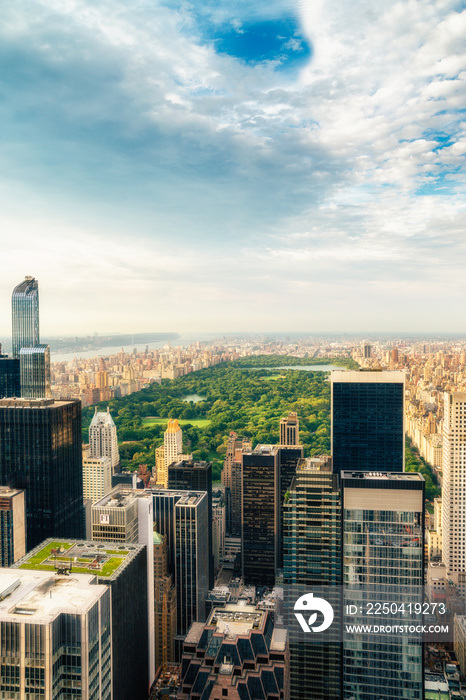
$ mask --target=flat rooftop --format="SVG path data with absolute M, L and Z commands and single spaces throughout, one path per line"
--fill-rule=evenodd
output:
M 331 461 L 325 461 L 321 459 L 317 458 L 309 457 L 311 458 L 303 458 L 298 461 L 297 471 L 304 472 L 321 472 L 332 473 L 332 465 Z
M 11 498 L 23 492 L 22 490 L 18 489 L 11 488 L 7 486 L 0 486 L 0 498 Z
M 405 372 L 400 370 L 331 370 L 331 384 L 340 382 L 347 383 L 404 383 L 405 379 Z
M 398 481 L 413 482 L 423 482 L 424 478 L 421 474 L 414 472 L 393 472 L 349 471 L 341 471 L 341 479 L 359 479 L 363 480 L 390 481 L 394 482 Z
M 12 398 L 4 398 L 0 399 L 0 408 L 4 407 L 19 408 L 28 408 L 43 409 L 51 407 L 55 407 L 77 403 L 78 399 L 71 400 L 39 399 L 10 397 Z
M 95 575 L 82 575 L 58 576 L 46 571 L 28 571 L 0 568 L 0 597 L 5 596 L 0 602 L 0 620 L 13 622 L 48 623 L 55 619 L 60 613 L 83 614 L 93 606 L 108 588 L 99 584 L 91 585 L 95 579 Z
M 226 637 L 232 638 L 241 635 L 247 634 L 254 629 L 260 629 L 265 616 L 265 612 L 257 609 L 254 605 L 228 604 L 223 607 L 214 607 L 209 616 L 207 624 L 216 627 L 216 631 L 225 634 Z
M 108 579 L 115 578 L 123 567 L 133 559 L 144 546 L 133 543 L 127 543 L 97 542 L 81 540 L 61 540 L 47 539 L 13 565 L 12 569 L 55 572 L 59 569 L 71 569 L 71 574 L 91 574 L 99 578 Z

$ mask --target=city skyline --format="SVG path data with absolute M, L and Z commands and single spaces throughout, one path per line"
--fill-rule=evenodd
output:
M 375 3 L 368 1 L 333 3 L 280 0 L 254 6 L 241 0 L 186 3 L 28 0 L 5 8 L 0 35 L 5 68 L 3 82 L 2 209 L 0 223 L 4 270 L 0 284 L 0 334 L 8 334 L 10 291 L 24 275 L 35 275 L 41 286 L 42 335 L 102 332 L 255 330 L 378 331 L 457 331 L 464 291 L 464 158 L 466 143 L 463 120 L 466 10 L 457 1 Z

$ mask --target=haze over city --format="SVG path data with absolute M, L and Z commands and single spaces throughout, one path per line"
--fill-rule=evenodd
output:
M 237 0 L 183 3 L 70 0 L 26 0 L 3 7 L 0 36 L 3 70 L 1 214 L 2 276 L 0 282 L 0 335 L 10 336 L 10 291 L 27 274 L 40 280 L 41 331 L 44 335 L 156 331 L 337 331 L 462 332 L 465 252 L 464 106 L 466 55 L 464 48 L 466 17 L 463 3 L 450 0 L 328 3 L 276 1 L 255 4 Z

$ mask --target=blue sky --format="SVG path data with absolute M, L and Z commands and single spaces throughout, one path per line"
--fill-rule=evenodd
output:
M 463 331 L 466 253 L 465 216 L 466 90 L 466 5 L 450 0 L 365 1 L 275 0 L 266 3 L 135 0 L 20 0 L 3 8 L 0 29 L 0 232 L 3 264 L 0 279 L 0 334 L 9 334 L 11 289 L 27 273 L 39 278 L 43 334 L 157 330 L 190 331 L 255 330 L 352 331 Z

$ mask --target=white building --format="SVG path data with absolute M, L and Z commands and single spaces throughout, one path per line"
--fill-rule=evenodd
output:
M 106 700 L 112 699 L 112 628 L 110 599 L 111 591 L 107 585 L 93 584 L 96 576 L 84 574 L 58 576 L 52 572 L 0 568 L 0 625 L 3 631 L 2 642 L 3 667 L 1 696 L 7 698 L 41 698 L 48 700 L 59 697 L 78 697 L 84 700 L 96 697 Z
M 93 504 L 112 490 L 112 466 L 110 457 L 99 457 L 95 458 L 87 458 L 83 459 L 83 499 L 89 499 Z
M 458 393 L 444 392 L 443 453 L 442 514 L 442 539 L 443 561 L 446 567 L 447 575 L 457 585 L 463 582 L 466 571 L 466 502 L 465 498 L 466 488 L 466 393 Z
M 109 457 L 111 461 L 111 465 L 114 472 L 120 461 L 119 455 L 116 426 L 111 416 L 108 407 L 106 412 L 97 412 L 97 407 L 89 428 L 90 457 L 94 458 L 103 457 Z

